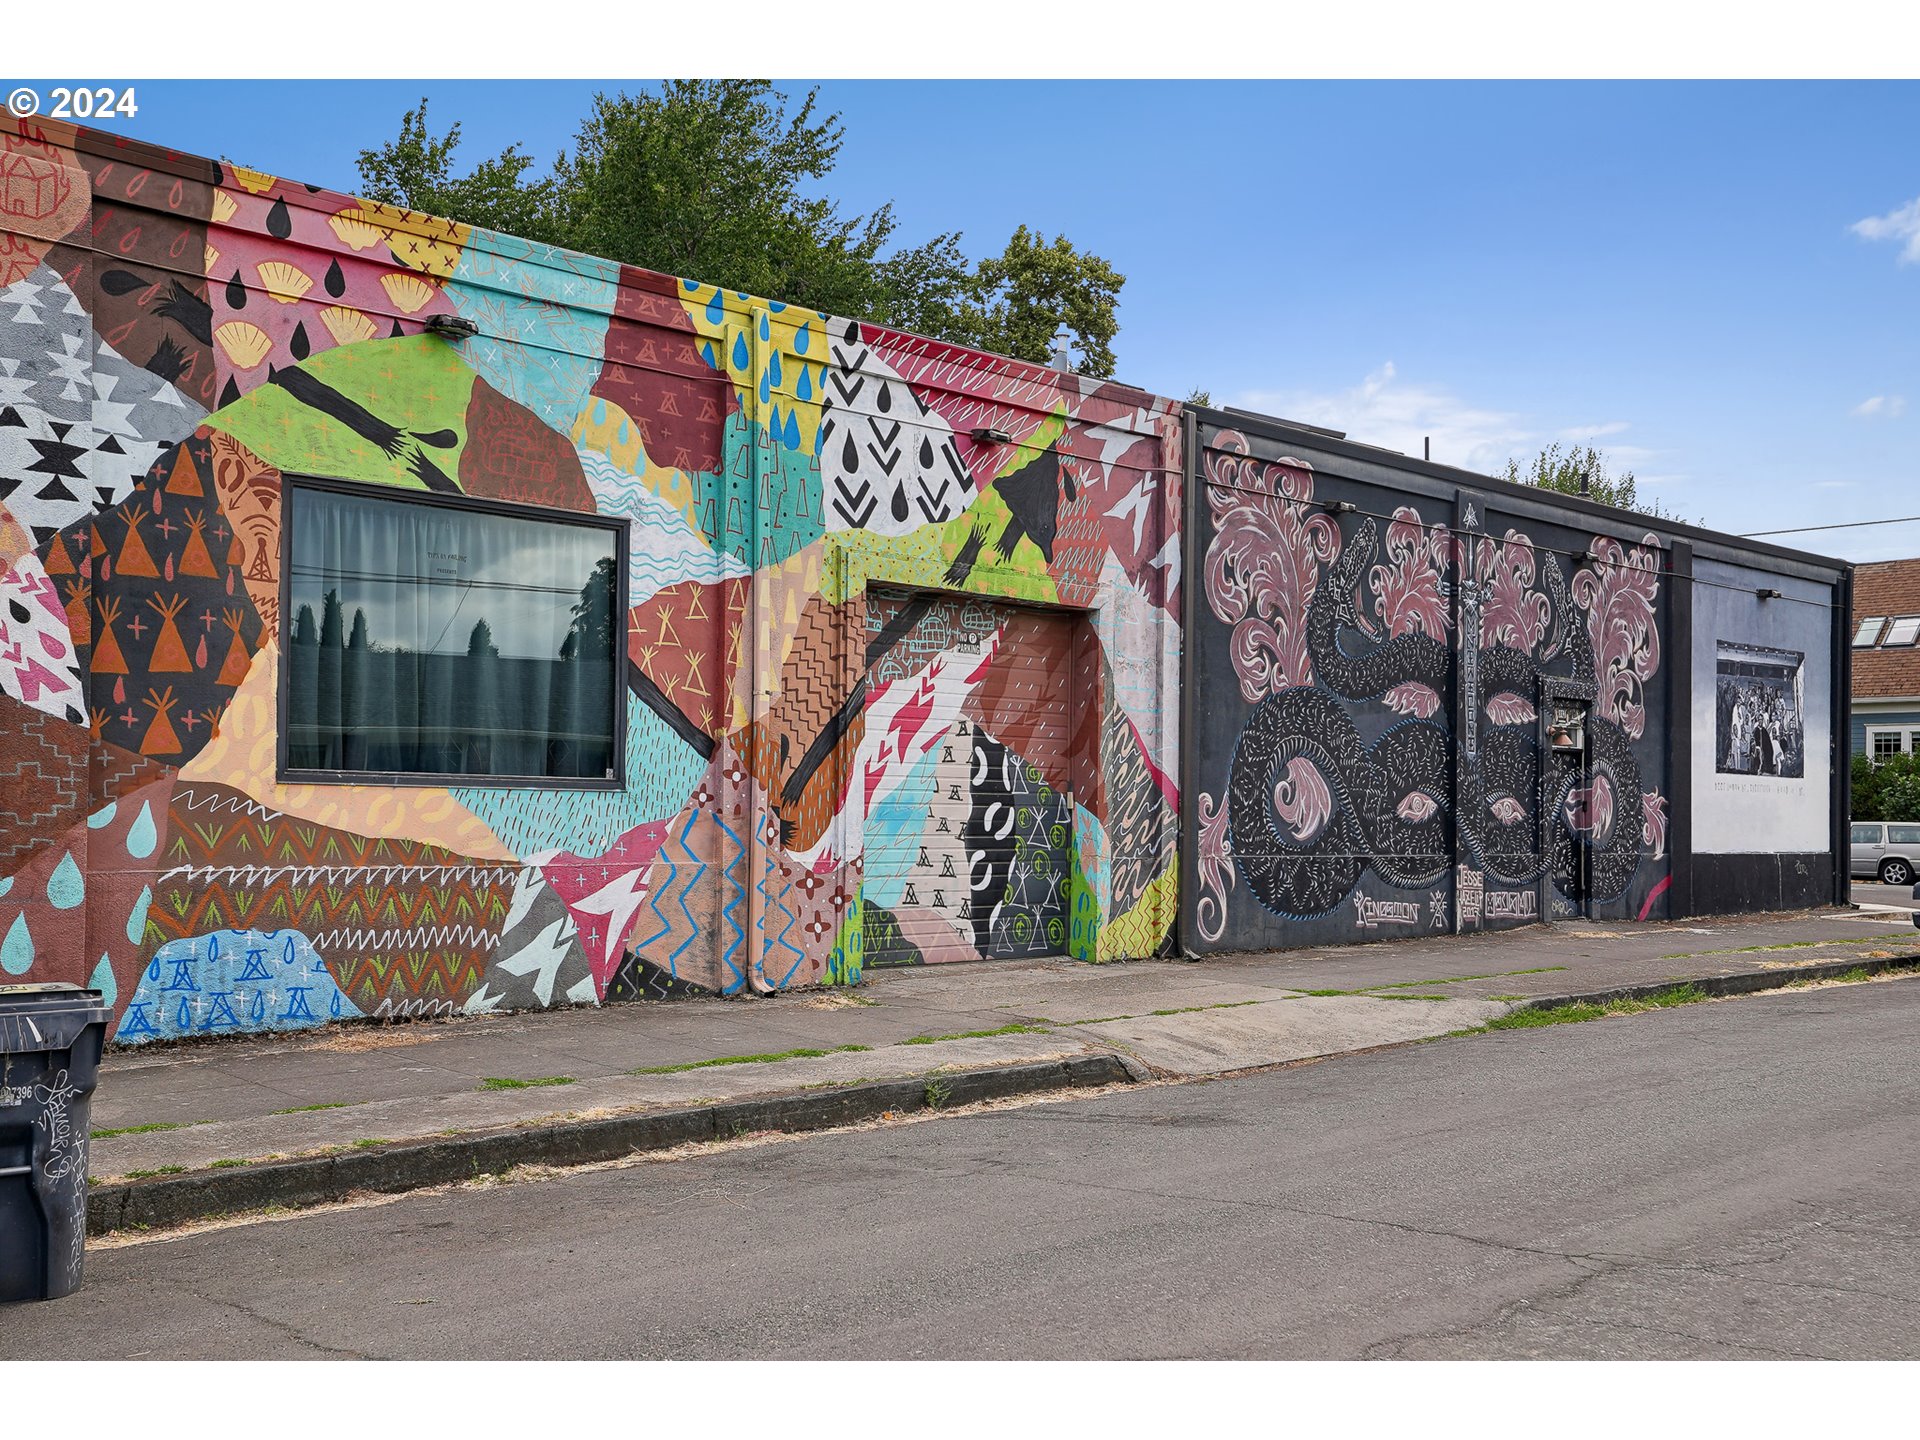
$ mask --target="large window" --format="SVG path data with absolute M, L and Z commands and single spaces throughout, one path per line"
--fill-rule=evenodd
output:
M 1867 726 L 1866 733 L 1868 754 L 1876 765 L 1902 754 L 1920 754 L 1920 728 Z
M 1888 628 L 1886 635 L 1881 643 L 1888 647 L 1913 645 L 1920 636 L 1920 616 L 1905 616 L 1894 618 Z
M 458 779 L 603 787 L 619 783 L 624 719 L 624 522 L 499 505 L 416 497 L 303 480 L 289 484 L 283 615 L 282 772 L 288 779 L 407 782 Z

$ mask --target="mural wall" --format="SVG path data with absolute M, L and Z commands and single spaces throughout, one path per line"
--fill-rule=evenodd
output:
M 1254 433 L 1204 425 L 1196 461 L 1205 486 L 1191 509 L 1198 580 L 1192 607 L 1192 715 L 1193 883 L 1185 919 L 1193 948 L 1232 950 L 1484 929 L 1569 915 L 1664 917 L 1667 892 L 1663 541 L 1587 534 L 1492 509 L 1488 497 L 1423 481 L 1390 486 L 1349 480 Z M 1583 713 L 1586 748 L 1569 754 L 1548 746 L 1547 717 L 1556 698 Z
M 480 231 L 266 175 L 41 121 L 9 121 L 0 138 L 0 763 L 0 970 L 8 980 L 73 980 L 109 995 L 119 1041 L 310 1026 L 357 1016 L 436 1014 L 854 981 L 875 938 L 891 962 L 1064 951 L 1087 960 L 1145 956 L 1167 944 L 1175 906 L 1181 480 L 1176 406 L 1139 392 Z M 285 784 L 277 774 L 283 477 L 305 475 L 597 513 L 629 520 L 625 790 Z M 966 875 L 965 913 L 905 902 L 902 847 L 933 849 L 955 785 L 967 810 L 948 857 Z M 450 343 L 422 326 L 447 313 L 476 321 L 480 334 Z M 1058 728 L 1021 721 L 1045 697 Z
M 1829 585 L 1701 557 L 1695 561 L 1693 726 L 1694 850 L 1702 854 L 1806 855 L 1831 849 L 1833 589 Z M 1761 589 L 1780 591 L 1776 597 L 1760 598 Z

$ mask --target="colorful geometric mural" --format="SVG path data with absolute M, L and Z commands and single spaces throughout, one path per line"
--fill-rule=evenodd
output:
M 1168 942 L 1174 902 L 1181 491 L 1177 406 L 1140 392 L 515 239 L 53 122 L 8 119 L 0 130 L 0 721 L 0 967 L 9 977 L 93 983 L 110 997 L 121 1042 L 302 1027 L 361 1016 L 439 1014 L 857 981 L 870 949 L 892 960 L 1067 953 L 1095 960 L 1154 954 Z M 279 775 L 283 487 L 289 475 L 596 513 L 628 521 L 625 788 L 288 784 Z M 957 872 L 937 905 L 907 899 L 922 851 Z M 963 796 L 950 835 L 925 835 L 930 788 Z M 436 314 L 472 319 L 481 333 L 450 342 L 424 330 Z M 871 595 L 958 596 L 905 617 Z M 1023 718 L 1045 701 L 1061 724 L 1042 737 Z

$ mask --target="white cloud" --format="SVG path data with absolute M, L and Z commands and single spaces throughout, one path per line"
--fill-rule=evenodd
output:
M 1906 406 L 1905 398 L 1897 395 L 1875 395 L 1855 406 L 1850 413 L 1857 418 L 1879 418 L 1894 419 L 1904 413 Z
M 1473 405 L 1442 385 L 1406 380 L 1389 360 L 1351 389 L 1333 392 L 1299 390 L 1244 392 L 1229 403 L 1287 419 L 1346 432 L 1352 440 L 1420 457 L 1429 438 L 1434 461 L 1488 474 L 1503 474 L 1509 457 L 1525 462 L 1550 442 L 1582 445 L 1628 431 L 1631 422 L 1620 420 L 1585 426 L 1534 426 L 1523 415 Z M 1642 446 L 1611 444 L 1602 446 L 1611 473 L 1633 472 L 1641 485 L 1677 485 L 1691 478 L 1683 473 L 1643 473 L 1662 459 L 1662 451 Z
M 1920 263 L 1920 197 L 1882 216 L 1868 217 L 1857 222 L 1850 227 L 1853 233 L 1869 241 L 1892 240 L 1905 242 L 1899 257 L 1900 263 Z
M 1517 414 L 1474 406 L 1440 386 L 1403 380 L 1390 360 L 1353 388 L 1333 393 L 1306 391 L 1256 391 L 1239 394 L 1233 403 L 1249 409 L 1346 432 L 1353 440 L 1394 450 L 1419 459 L 1423 452 L 1423 440 L 1430 438 L 1434 461 L 1488 473 L 1503 470 L 1507 459 L 1537 450 L 1540 436 L 1528 429 Z

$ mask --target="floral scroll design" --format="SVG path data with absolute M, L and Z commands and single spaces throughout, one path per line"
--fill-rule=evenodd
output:
M 1659 634 L 1653 613 L 1658 594 L 1661 550 L 1656 536 L 1647 535 L 1640 546 L 1627 547 L 1611 537 L 1596 536 L 1587 549 L 1593 563 L 1576 572 L 1571 588 L 1575 600 L 1585 611 L 1598 691 L 1594 708 L 1634 740 L 1643 737 L 1646 720 L 1645 687 L 1660 664 Z
M 1233 628 L 1229 654 L 1244 697 L 1251 704 L 1285 688 L 1313 683 L 1307 640 L 1308 613 L 1323 565 L 1338 557 L 1342 541 L 1332 517 L 1313 507 L 1313 476 L 1309 467 L 1293 459 L 1268 462 L 1251 457 L 1244 437 L 1228 430 L 1206 456 L 1207 495 L 1214 531 L 1204 564 L 1207 601 L 1218 619 Z
M 1226 805 L 1205 792 L 1198 794 L 1199 836 L 1198 854 L 1202 892 L 1195 909 L 1198 932 L 1209 942 L 1218 941 L 1224 932 L 1227 915 L 1226 906 L 1229 893 L 1238 881 L 1230 847 L 1228 811 Z
M 1503 644 L 1531 655 L 1537 649 L 1551 622 L 1551 605 L 1547 595 L 1535 587 L 1538 573 L 1538 557 L 1529 537 L 1509 528 L 1503 541 L 1484 538 L 1479 542 L 1476 574 L 1485 597 L 1482 603 L 1480 644 L 1484 649 Z
M 1372 566 L 1369 579 L 1374 592 L 1373 609 L 1390 637 L 1399 637 L 1420 630 L 1442 640 L 1453 623 L 1444 586 L 1452 546 L 1446 525 L 1426 526 L 1411 506 L 1399 506 L 1386 530 L 1384 544 L 1389 563 Z

